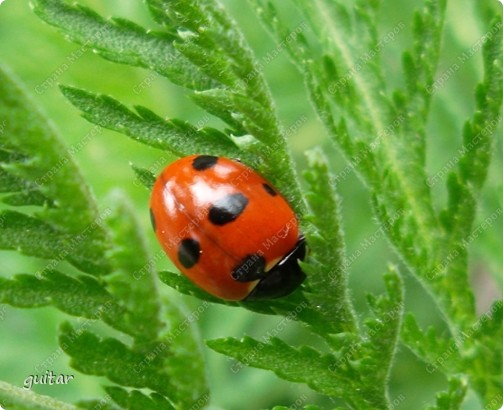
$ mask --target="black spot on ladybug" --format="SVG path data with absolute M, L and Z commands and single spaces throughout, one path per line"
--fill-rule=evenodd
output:
M 217 163 L 218 159 L 218 157 L 214 156 L 202 155 L 195 158 L 192 163 L 193 168 L 198 171 L 202 171 L 208 169 L 212 167 Z
M 239 282 L 248 282 L 256 280 L 264 277 L 265 273 L 264 271 L 265 267 L 265 258 L 260 254 L 256 253 L 247 256 L 235 267 L 231 273 L 233 279 Z
M 272 196 L 276 196 L 277 194 L 277 193 L 271 186 L 266 183 L 263 183 L 263 187 L 268 194 Z
M 200 246 L 198 241 L 190 238 L 182 240 L 178 248 L 178 259 L 183 266 L 188 269 L 194 266 L 198 262 L 200 255 Z
M 149 210 L 150 214 L 150 218 L 151 222 L 154 232 L 155 232 L 156 228 L 156 223 L 154 214 L 151 208 Z
M 248 203 L 248 199 L 241 193 L 229 194 L 223 198 L 216 201 L 212 204 L 209 210 L 209 221 L 215 225 L 224 225 L 235 220 L 244 210 Z

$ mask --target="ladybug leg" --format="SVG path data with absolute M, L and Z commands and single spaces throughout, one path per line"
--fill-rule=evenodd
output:
M 239 282 L 250 282 L 262 278 L 266 275 L 265 268 L 265 261 L 264 257 L 260 254 L 253 254 L 245 257 L 233 270 L 231 274 L 233 279 Z
M 243 300 L 255 300 L 276 298 L 288 295 L 298 288 L 306 277 L 305 273 L 301 270 L 297 260 L 304 260 L 306 253 L 305 239 L 301 235 L 294 249 L 264 276 L 248 296 Z

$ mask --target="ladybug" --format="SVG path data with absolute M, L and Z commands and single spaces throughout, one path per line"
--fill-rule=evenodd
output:
M 218 298 L 235 301 L 275 298 L 287 295 L 296 289 L 306 278 L 297 261 L 305 258 L 306 249 L 304 237 L 300 234 L 298 221 L 294 212 L 283 196 L 265 179 L 253 170 L 239 162 L 227 158 L 205 155 L 194 155 L 182 158 L 167 166 L 158 177 L 153 188 L 150 204 L 152 226 L 161 245 L 168 256 L 183 274 L 199 287 Z

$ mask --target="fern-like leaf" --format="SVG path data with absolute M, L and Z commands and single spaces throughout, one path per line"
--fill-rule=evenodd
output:
M 118 387 L 110 387 L 112 386 L 106 388 L 107 393 L 113 398 L 113 400 L 123 408 L 134 410 L 159 410 L 163 409 L 170 410 L 175 410 L 175 408 L 167 399 L 160 395 L 153 393 L 147 396 L 147 395 L 138 390 L 134 390 L 128 391 Z
M 311 151 L 309 155 L 309 169 L 304 176 L 310 187 L 307 195 L 312 215 L 308 219 L 312 222 L 312 227 L 308 227 L 307 240 L 313 252 L 309 264 L 302 265 L 308 274 L 310 287 L 313 291 L 306 293 L 312 304 L 318 307 L 318 309 L 326 319 L 325 330 L 335 333 L 355 330 L 355 317 L 347 293 L 347 286 L 344 255 L 344 245 L 341 231 L 338 199 L 335 191 L 333 175 L 329 171 L 326 159 L 320 151 Z
M 65 149 L 53 129 L 48 126 L 45 119 L 7 72 L 0 70 L 0 116 L 6 120 L 0 138 L 0 191 L 11 205 L 38 205 L 35 215 L 12 211 L 5 211 L 0 214 L 0 248 L 19 250 L 27 255 L 52 260 L 50 268 L 63 260 L 67 260 L 85 272 L 99 275 L 110 272 L 110 267 L 103 252 L 106 242 L 103 229 L 100 224 L 103 220 L 69 153 Z
M 167 121 L 159 117 L 143 107 L 137 107 L 138 113 L 134 113 L 109 96 L 97 95 L 70 87 L 63 87 L 62 90 L 65 96 L 78 108 L 83 111 L 83 116 L 91 122 L 106 128 L 123 133 L 142 143 L 171 152 L 176 155 L 181 156 L 200 153 L 224 155 L 230 157 L 237 157 L 241 155 L 237 146 L 225 135 L 221 133 L 206 132 L 202 130 L 198 130 L 188 123 L 179 121 Z
M 7 75 L 1 71 L 2 104 L 0 110 L 10 122 L 0 136 L 2 158 L 0 180 L 3 192 L 17 195 L 16 205 L 39 205 L 29 214 L 16 211 L 5 211 L 1 214 L 0 227 L 3 231 L 0 247 L 19 251 L 27 255 L 51 260 L 39 275 L 17 275 L 10 279 L 2 278 L 0 282 L 0 302 L 19 307 L 53 306 L 70 315 L 85 318 L 85 323 L 74 329 L 69 324 L 63 325 L 60 340 L 61 348 L 73 358 L 74 367 L 86 373 L 105 376 L 119 385 L 142 388 L 147 386 L 153 391 L 152 402 L 160 409 L 165 401 L 178 408 L 186 407 L 208 393 L 200 351 L 194 348 L 188 350 L 180 349 L 180 340 L 168 340 L 166 319 L 181 327 L 180 314 L 173 311 L 163 313 L 155 282 L 154 271 L 147 248 L 126 197 L 116 193 L 109 199 L 113 205 L 100 214 L 79 174 L 75 164 L 66 157 L 64 148 L 42 117 Z M 93 320 L 99 320 L 119 331 L 132 337 L 133 343 L 129 346 L 113 338 L 101 339 L 88 330 Z M 84 272 L 100 276 L 96 277 L 87 275 L 71 276 L 54 268 L 60 261 L 68 261 Z M 26 392 L 26 398 L 11 402 L 23 408 L 22 400 L 27 402 L 26 408 L 40 408 L 30 406 L 31 394 Z M 183 346 L 196 346 L 192 333 L 183 336 Z M 38 196 L 20 195 L 23 189 L 37 188 Z M 189 381 L 185 369 L 179 364 L 187 361 L 191 363 Z M 133 392 L 130 403 L 137 405 L 142 402 Z M 55 401 L 54 409 L 74 407 L 61 405 Z M 42 203 L 35 202 L 43 196 L 48 199 Z M 36 151 L 37 141 L 44 144 Z M 67 179 L 58 186 L 61 176 Z M 14 186 L 15 181 L 22 181 L 19 187 Z M 110 403 L 109 408 L 115 410 L 116 406 Z M 119 401 L 128 401 L 117 396 Z
M 456 410 L 460 409 L 467 390 L 467 386 L 466 381 L 458 378 L 451 378 L 449 381 L 449 387 L 447 391 L 437 394 L 436 402 L 436 406 L 427 407 L 426 410 Z
M 103 57 L 114 62 L 147 68 L 167 77 L 176 84 L 197 89 L 215 88 L 219 84 L 195 68 L 172 44 L 174 36 L 165 32 L 149 32 L 145 29 L 129 21 L 122 19 L 116 19 L 106 20 L 89 8 L 78 5 L 69 5 L 59 0 L 37 0 L 33 2 L 35 13 L 46 22 L 57 27 L 78 44 L 92 48 Z

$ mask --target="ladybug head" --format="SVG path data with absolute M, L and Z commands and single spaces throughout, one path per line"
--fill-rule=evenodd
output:
M 304 260 L 306 253 L 305 239 L 301 235 L 294 249 L 275 266 L 262 278 L 253 290 L 244 300 L 249 301 L 265 299 L 278 298 L 289 294 L 299 287 L 306 277 L 305 273 L 301 269 L 297 260 Z

